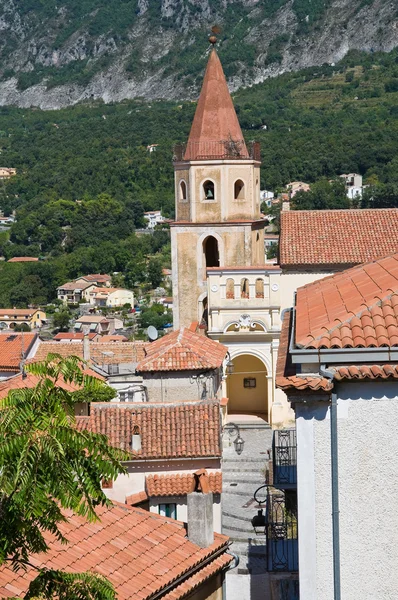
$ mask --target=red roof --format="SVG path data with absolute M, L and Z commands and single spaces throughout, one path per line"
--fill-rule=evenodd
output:
M 101 341 L 90 341 L 90 355 L 92 362 L 100 366 L 109 364 L 138 363 L 145 355 L 145 349 L 149 344 L 143 341 L 129 342 L 117 341 L 105 342 Z M 48 353 L 57 353 L 63 356 L 77 356 L 83 358 L 83 342 L 78 341 L 73 343 L 61 343 L 58 341 L 41 341 L 34 358 L 37 360 L 43 360 L 47 357 Z
M 70 511 L 63 511 L 68 520 L 59 526 L 62 533 L 70 542 L 66 545 L 46 533 L 46 538 L 50 546 L 49 552 L 36 555 L 31 559 L 38 568 L 43 567 L 52 568 L 74 573 L 85 571 L 92 571 L 107 577 L 114 586 L 119 600 L 149 600 L 167 588 L 167 594 L 161 597 L 176 600 L 190 593 L 210 577 L 222 570 L 234 559 L 228 553 L 228 537 L 214 533 L 214 543 L 206 548 L 201 548 L 187 539 L 184 524 L 141 509 L 115 503 L 112 507 L 96 507 L 100 521 L 88 524 L 83 517 L 75 515 Z M 9 566 L 3 565 L 0 569 L 0 596 L 6 598 L 24 596 L 31 581 L 39 572 L 31 567 L 14 573 Z
M 24 352 L 25 356 L 28 355 L 33 345 L 37 338 L 37 334 L 33 333 L 18 333 L 8 332 L 6 333 L 0 333 L 0 371 L 5 372 L 18 372 L 20 369 L 20 364 L 22 357 L 22 351 Z
M 148 497 L 163 496 L 184 496 L 194 491 L 195 489 L 195 478 L 194 473 L 189 473 L 185 474 L 181 473 L 180 474 L 150 475 L 146 477 L 146 489 Z M 220 471 L 208 474 L 209 480 L 210 491 L 216 494 L 221 494 L 222 490 L 222 474 Z
M 239 142 L 239 158 L 248 158 L 248 154 L 237 116 L 233 104 L 220 60 L 215 49 L 213 49 L 209 58 L 200 95 L 189 137 L 184 160 L 194 160 L 202 157 L 221 158 L 225 157 L 225 142 Z
M 20 256 L 22 257 L 14 257 L 8 260 L 7 262 L 37 262 L 39 259 L 35 257 L 24 257 Z
M 34 388 L 39 382 L 41 378 L 40 377 L 28 372 L 23 378 L 22 373 L 0 382 L 0 398 L 6 397 L 11 390 L 26 388 Z M 82 386 L 59 379 L 57 382 L 57 386 L 69 392 L 74 392 L 82 389 Z M 84 373 L 101 380 L 105 382 L 105 378 L 88 368 L 84 368 Z
M 83 340 L 85 336 L 85 334 L 81 332 L 76 333 L 72 332 L 60 332 L 54 336 L 53 340 L 59 341 L 62 340 Z M 95 333 L 89 333 L 88 335 L 88 339 L 91 340 L 95 339 L 99 335 Z
M 380 257 L 388 255 L 398 251 L 398 208 L 391 209 L 329 210 L 305 211 L 301 210 L 281 211 L 281 229 L 279 250 L 281 267 L 296 267 L 301 266 L 322 267 L 350 266 L 370 261 Z
M 314 282 L 298 289 L 296 303 L 296 322 L 295 343 L 298 348 L 340 348 L 398 346 L 398 254 L 358 266 Z
M 132 459 L 152 459 L 198 457 L 221 457 L 220 436 L 220 408 L 218 402 L 191 403 L 165 404 L 130 403 L 126 405 L 105 405 L 91 404 L 90 418 L 77 418 L 78 427 L 108 436 L 110 445 L 130 452 Z M 132 435 L 136 427 L 141 437 L 141 450 L 133 452 L 131 448 Z
M 125 502 L 127 504 L 130 506 L 134 506 L 143 503 L 141 502 L 145 502 L 148 500 L 148 496 L 146 492 L 144 491 L 140 491 L 140 492 L 132 494 L 126 497 Z
M 200 370 L 217 369 L 221 366 L 228 350 L 225 346 L 204 336 L 194 332 L 187 328 L 183 328 L 166 335 L 146 347 L 147 357 L 141 360 L 138 364 L 136 370 L 138 372 L 177 371 L 183 370 Z

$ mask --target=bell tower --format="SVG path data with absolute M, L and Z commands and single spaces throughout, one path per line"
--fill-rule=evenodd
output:
M 211 36 L 210 41 L 213 45 L 210 55 L 188 142 L 175 148 L 173 158 L 175 177 L 176 220 L 171 226 L 174 320 L 174 328 L 189 326 L 192 321 L 207 321 L 207 269 L 221 267 L 246 267 L 264 265 L 264 221 L 260 219 L 260 159 L 259 144 L 252 142 L 249 146 L 245 143 L 219 57 L 214 46 L 217 39 Z

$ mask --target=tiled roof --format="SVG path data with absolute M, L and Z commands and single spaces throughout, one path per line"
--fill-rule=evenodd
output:
M 243 140 L 243 136 L 230 94 L 220 60 L 214 48 L 210 54 L 199 98 L 188 141 L 185 160 L 194 160 L 203 156 L 210 155 L 214 158 L 223 157 L 225 150 L 222 143 L 219 148 L 214 142 L 225 142 L 229 140 L 242 143 L 241 154 L 245 157 L 249 156 Z
M 398 254 L 358 266 L 314 282 L 298 289 L 296 303 L 296 322 L 295 343 L 298 348 L 340 348 L 398 346 Z
M 14 257 L 8 260 L 7 262 L 13 262 L 11 263 L 18 262 L 37 262 L 39 259 L 35 257 L 24 257 L 20 256 L 22 257 Z
M 189 473 L 185 474 L 182 473 L 178 474 L 152 475 L 146 476 L 146 488 L 148 497 L 161 496 L 184 496 L 194 491 L 195 489 L 195 478 L 194 473 Z M 222 490 L 222 475 L 221 470 L 217 472 L 208 474 L 209 480 L 210 491 L 216 494 L 221 494 Z
M 0 382 L 0 398 L 5 398 L 12 389 L 33 388 L 40 382 L 40 377 L 28 372 L 23 378 L 22 373 Z M 69 392 L 74 392 L 79 390 L 83 386 L 76 385 L 76 384 L 59 379 L 56 384 L 61 388 Z M 84 369 L 85 374 L 89 375 L 98 379 L 104 382 L 104 378 L 89 368 Z
M 146 492 L 144 491 L 140 491 L 140 492 L 132 494 L 126 497 L 125 502 L 127 505 L 132 506 L 137 505 L 148 500 L 148 496 Z
M 0 309 L 0 315 L 1 317 L 10 316 L 15 316 L 30 317 L 38 311 L 40 309 L 29 309 L 31 308 L 23 309 L 14 309 L 6 308 L 4 309 Z
M 125 342 L 121 341 L 111 342 L 105 342 L 101 341 L 90 342 L 90 356 L 92 361 L 100 366 L 111 364 L 136 363 L 145 357 L 145 349 L 148 343 L 140 341 L 132 342 Z M 74 355 L 83 358 L 83 342 L 65 343 L 50 341 L 42 341 L 39 346 L 35 355 L 35 360 L 44 360 L 48 353 L 57 353 L 64 357 Z
M 296 365 L 292 363 L 289 351 L 289 342 L 291 333 L 292 319 L 292 311 L 287 310 L 284 314 L 278 352 L 276 372 L 276 386 L 281 389 L 285 390 L 293 389 L 319 391 L 329 391 L 333 387 L 329 380 L 323 377 L 297 374 Z
M 127 336 L 121 335 L 104 335 L 99 338 L 98 343 L 105 344 L 103 343 L 116 342 L 127 342 L 128 340 Z
M 84 275 L 77 279 L 85 279 L 89 281 L 98 282 L 106 282 L 111 280 L 110 276 L 106 274 L 91 274 L 87 275 Z
M 77 290 L 84 290 L 94 285 L 94 282 L 86 282 L 80 281 L 80 283 L 76 282 L 68 282 L 62 285 L 57 288 L 59 290 L 72 290 L 70 291 Z
M 57 334 L 56 334 L 53 339 L 57 341 L 64 340 L 83 340 L 85 335 L 84 333 L 80 332 L 61 332 Z M 92 340 L 99 336 L 95 333 L 89 333 L 88 336 L 89 340 Z
M 281 267 L 308 266 L 344 265 L 349 266 L 366 262 L 398 251 L 398 209 L 391 209 L 329 210 L 307 211 L 281 211 L 280 262 Z
M 176 371 L 183 370 L 200 370 L 215 369 L 221 367 L 227 352 L 227 348 L 223 345 L 204 336 L 196 333 L 187 328 L 183 328 L 162 337 L 145 348 L 149 355 L 138 363 L 136 370 L 138 372 Z
M 25 356 L 28 355 L 33 345 L 37 338 L 37 334 L 33 333 L 18 333 L 8 332 L 6 333 L 0 333 L 0 372 L 18 372 L 20 363 L 22 358 L 22 351 L 24 352 Z
M 38 567 L 61 569 L 66 572 L 92 571 L 107 577 L 114 586 L 119 600 L 149 600 L 156 595 L 174 600 L 184 597 L 209 578 L 227 566 L 234 558 L 226 553 L 229 538 L 216 533 L 214 543 L 206 548 L 201 548 L 187 539 L 184 524 L 137 508 L 119 504 L 109 507 L 97 507 L 98 522 L 88 523 L 81 517 L 65 510 L 66 521 L 59 526 L 62 533 L 70 542 L 66 545 L 46 535 L 50 548 L 46 554 L 35 555 L 31 560 Z M 14 572 L 7 566 L 0 567 L 0 595 L 5 598 L 24 597 L 31 580 L 37 576 L 37 570 L 30 567 Z M 163 589 L 167 594 L 161 595 Z
M 398 379 L 398 365 L 394 364 L 389 364 L 385 365 L 358 365 L 340 366 L 333 370 L 335 371 L 335 380 L 338 381 L 350 379 L 365 379 L 369 380 L 380 379 Z
M 193 457 L 217 457 L 221 456 L 220 437 L 220 410 L 218 402 L 212 402 L 198 403 L 158 404 L 129 403 L 125 406 L 116 406 L 91 404 L 90 418 L 81 422 L 81 428 L 86 428 L 94 432 L 107 435 L 111 445 L 129 452 L 133 458 L 151 459 Z M 135 426 L 137 426 L 141 439 L 141 450 L 132 452 L 131 441 Z
M 109 321 L 102 315 L 85 315 L 80 317 L 76 321 L 76 323 L 90 323 L 88 324 L 95 323 L 105 323 Z

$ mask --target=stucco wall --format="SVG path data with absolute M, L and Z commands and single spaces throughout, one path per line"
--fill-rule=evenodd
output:
M 177 402 L 201 400 L 203 391 L 205 385 L 207 394 L 204 399 L 219 397 L 220 378 L 218 373 L 215 370 L 210 377 L 202 379 L 191 379 L 191 377 L 197 377 L 198 373 L 194 372 L 179 372 L 174 373 L 170 372 L 143 373 L 143 385 L 147 387 L 148 393 L 148 398 L 150 402 Z
M 333 272 L 288 272 L 282 271 L 280 279 L 280 288 L 281 310 L 294 306 L 294 295 L 297 289 L 297 288 L 312 282 L 323 278 L 333 274 Z
M 398 546 L 396 540 L 398 525 L 398 438 L 395 425 L 398 418 L 398 384 L 390 383 L 347 383 L 338 385 L 339 494 L 340 508 L 341 596 L 345 600 L 395 600 L 398 596 L 398 582 L 396 576 L 396 565 L 398 561 Z M 329 411 L 323 403 L 306 408 L 296 405 L 297 423 L 298 463 L 300 589 L 307 600 L 333 600 L 330 447 L 330 426 Z M 315 540 L 316 556 L 312 553 Z

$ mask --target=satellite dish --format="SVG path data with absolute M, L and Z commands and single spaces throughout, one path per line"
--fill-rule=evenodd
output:
M 157 329 L 153 326 L 149 326 L 147 330 L 147 335 L 149 340 L 151 341 L 155 341 L 158 337 L 159 334 L 158 333 Z

